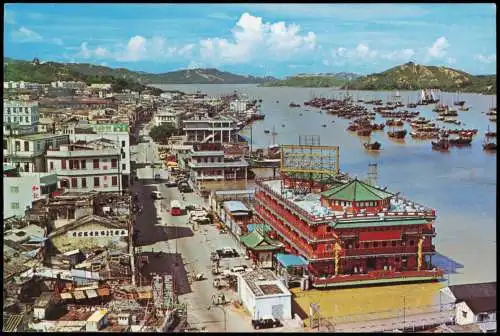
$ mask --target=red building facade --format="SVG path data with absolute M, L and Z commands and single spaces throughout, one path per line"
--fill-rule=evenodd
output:
M 309 269 L 313 287 L 334 286 L 354 281 L 366 281 L 366 283 L 376 283 L 383 279 L 396 282 L 405 281 L 423 281 L 436 279 L 442 276 L 443 272 L 434 268 L 431 260 L 436 251 L 431 239 L 436 236 L 433 224 L 436 217 L 435 210 L 412 211 L 391 209 L 391 200 L 396 195 L 356 180 L 340 185 L 322 193 L 317 204 L 332 210 L 328 216 L 315 216 L 281 194 L 275 187 L 282 182 L 261 180 L 257 182 L 255 211 L 257 216 L 272 227 L 275 235 L 284 245 L 287 252 L 305 257 L 309 262 Z

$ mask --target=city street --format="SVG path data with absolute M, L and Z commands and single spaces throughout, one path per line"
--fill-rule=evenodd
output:
M 237 249 L 241 257 L 221 260 L 221 269 L 230 268 L 244 263 L 249 264 L 243 257 L 243 253 L 230 234 L 220 234 L 214 225 L 202 225 L 193 229 L 188 222 L 187 216 L 170 216 L 168 211 L 170 207 L 170 201 L 174 199 L 181 200 L 184 204 L 203 205 L 202 199 L 195 193 L 185 194 L 185 202 L 177 188 L 166 188 L 165 183 L 168 178 L 168 173 L 163 169 L 156 169 L 153 174 L 152 168 L 138 168 L 137 173 L 139 180 L 135 185 L 133 192 L 138 194 L 139 203 L 143 208 L 142 212 L 138 215 L 136 223 L 137 237 L 136 241 L 137 251 L 151 256 L 147 265 L 138 271 L 148 280 L 150 273 L 174 273 L 179 302 L 188 304 L 188 323 L 190 327 L 208 331 L 224 331 L 224 313 L 218 308 L 207 309 L 212 302 L 212 295 L 218 291 L 212 287 L 213 277 L 211 273 L 210 253 L 218 248 L 229 247 Z M 253 331 L 250 321 L 250 316 L 237 309 L 232 304 L 228 304 L 224 306 L 226 313 L 227 331 Z M 157 146 L 151 142 L 138 144 L 132 151 L 138 166 L 147 162 L 160 162 L 158 155 Z M 236 300 L 237 296 L 235 292 L 226 289 L 224 293 L 228 301 Z M 206 279 L 199 281 L 192 281 L 191 275 L 202 272 Z M 154 189 L 161 192 L 162 200 L 152 200 L 151 193 Z M 155 181 L 152 177 L 161 171 L 163 181 Z M 143 135 L 147 131 L 140 131 Z

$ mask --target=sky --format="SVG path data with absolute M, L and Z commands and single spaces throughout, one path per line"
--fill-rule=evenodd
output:
M 89 63 L 113 67 L 123 67 L 131 70 L 159 73 L 188 68 L 213 68 L 248 75 L 284 77 L 300 73 L 321 73 L 354 72 L 360 74 L 379 72 L 410 61 L 420 64 L 452 67 L 474 74 L 496 74 L 496 5 L 492 3 L 474 4 L 225 4 L 4 4 L 4 56 L 18 59 L 31 60 L 36 56 L 42 61 Z

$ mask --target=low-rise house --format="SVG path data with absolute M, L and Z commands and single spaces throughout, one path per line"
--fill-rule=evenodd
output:
M 246 309 L 250 312 L 252 319 L 256 319 L 272 317 L 282 320 L 287 320 L 292 319 L 291 305 L 292 305 L 291 299 L 292 295 L 291 293 L 276 276 L 271 270 L 258 270 L 250 271 L 238 276 L 238 295 Z
M 43 292 L 40 296 L 35 302 L 34 307 L 34 317 L 40 320 L 51 319 L 53 313 L 57 307 L 58 301 L 53 292 Z
M 441 289 L 440 296 L 441 300 L 441 304 L 451 304 L 455 305 L 455 322 L 460 325 L 477 324 L 480 329 L 484 332 L 496 331 L 496 282 L 488 282 L 486 283 L 478 283 L 472 284 L 454 285 Z
M 243 202 L 239 201 L 225 201 L 220 209 L 218 214 L 220 218 L 227 228 L 237 237 L 243 234 L 248 232 L 247 225 L 252 221 L 253 213 Z
M 273 268 L 273 255 L 284 248 L 283 244 L 276 240 L 272 239 L 269 235 L 271 228 L 265 224 L 257 224 L 252 226 L 252 230 L 246 234 L 239 237 L 240 241 L 245 247 L 248 255 L 257 267 L 262 268 Z

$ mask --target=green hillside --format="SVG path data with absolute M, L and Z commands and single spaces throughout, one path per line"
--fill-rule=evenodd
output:
M 348 89 L 359 90 L 392 90 L 396 89 L 409 90 L 428 88 L 436 88 L 445 91 L 458 91 L 467 92 L 490 93 L 496 92 L 496 75 L 485 75 L 475 76 L 462 71 L 446 67 L 430 66 L 419 65 L 411 62 L 394 67 L 383 72 L 360 77 L 348 84 Z

